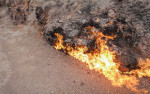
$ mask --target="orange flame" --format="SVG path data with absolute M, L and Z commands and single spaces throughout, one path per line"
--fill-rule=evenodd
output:
M 150 77 L 150 59 L 146 59 L 146 60 L 139 59 L 139 63 L 140 69 L 135 70 L 130 72 L 132 74 L 138 74 L 136 75 L 140 78 L 144 76 L 146 77 Z
M 54 48 L 59 49 L 60 49 L 64 48 L 62 42 L 63 44 L 63 36 L 59 35 L 61 34 L 55 33 L 55 35 L 56 35 L 58 39 L 56 43 L 55 44 Z
M 97 36 L 96 43 L 98 47 L 98 48 L 94 50 L 94 53 L 84 53 L 87 51 L 87 47 L 85 46 L 76 46 L 75 48 L 71 47 L 71 45 L 69 42 L 68 44 L 64 46 L 63 43 L 63 36 L 57 33 L 55 34 L 57 37 L 57 42 L 56 42 L 54 47 L 57 49 L 64 49 L 62 50 L 67 51 L 68 54 L 74 57 L 87 64 L 90 69 L 93 70 L 97 71 L 100 73 L 104 74 L 104 76 L 108 78 L 112 83 L 113 87 L 114 86 L 122 87 L 124 85 L 126 85 L 126 87 L 137 93 L 148 93 L 148 91 L 144 89 L 140 90 L 137 89 L 137 85 L 139 84 L 139 79 L 135 76 L 141 77 L 145 76 L 150 77 L 150 59 L 148 59 L 145 61 L 144 61 L 140 59 L 139 62 L 140 60 L 139 66 L 141 66 L 141 69 L 134 70 L 129 72 L 126 73 L 128 74 L 124 74 L 120 71 L 119 70 L 119 63 L 115 63 L 114 61 L 115 57 L 115 52 L 111 52 L 107 46 L 106 44 L 106 40 L 101 39 L 104 35 L 100 32 L 96 33 L 93 33 Z M 106 38 L 111 38 L 112 40 L 112 37 L 108 37 Z M 88 27 L 91 28 L 93 27 Z

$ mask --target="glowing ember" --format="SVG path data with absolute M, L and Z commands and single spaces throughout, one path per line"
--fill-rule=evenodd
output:
M 91 32 L 96 36 L 96 42 L 97 48 L 91 53 L 84 53 L 89 49 L 84 45 L 79 45 L 74 47 L 69 43 L 68 42 L 65 46 L 63 43 L 63 36 L 58 33 L 55 33 L 56 37 L 57 35 L 57 40 L 54 47 L 57 49 L 61 49 L 68 53 L 70 55 L 80 60 L 81 61 L 86 63 L 90 69 L 97 71 L 100 73 L 104 74 L 105 76 L 106 77 L 111 81 L 113 86 L 117 86 L 120 87 L 124 85 L 126 85 L 126 87 L 136 92 L 137 93 L 148 93 L 148 91 L 144 89 L 140 90 L 137 89 L 137 85 L 139 84 L 139 80 L 136 76 L 140 77 L 140 78 L 144 76 L 150 77 L 150 60 L 148 59 L 145 61 L 141 59 L 139 59 L 139 63 L 140 69 L 133 70 L 129 72 L 126 72 L 124 73 L 119 70 L 120 63 L 117 63 L 113 60 L 115 60 L 115 52 L 110 51 L 109 46 L 108 48 L 106 44 L 106 40 L 102 39 L 104 36 L 102 33 L 103 32 L 94 32 L 95 30 Z M 112 38 L 116 36 L 111 37 L 105 36 L 107 39 L 114 39 Z M 93 30 L 91 29 L 95 27 L 92 27 L 88 26 L 88 30 L 89 29 Z

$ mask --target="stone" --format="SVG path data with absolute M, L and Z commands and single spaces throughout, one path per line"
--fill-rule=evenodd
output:
M 71 39 L 67 39 L 62 42 L 66 43 L 71 43 Z
M 132 53 L 128 51 L 124 52 L 122 52 L 122 54 L 120 56 L 121 65 L 125 66 L 129 69 L 135 69 L 137 67 L 138 61 L 136 56 Z
M 80 14 L 82 14 L 82 12 L 80 10 L 76 11 Z
M 100 20 L 100 25 L 103 26 L 110 20 L 102 18 Z
M 74 37 L 78 35 L 79 34 L 79 30 L 73 30 L 69 32 L 68 36 L 70 37 Z
M 84 86 L 84 83 L 82 82 L 81 81 L 80 86 Z
M 115 14 L 114 10 L 110 9 L 108 12 L 108 16 L 113 18 L 116 17 L 116 12 Z
M 88 43 L 89 42 L 85 39 L 78 39 L 77 42 L 78 45 L 85 45 L 85 47 Z
M 150 52 L 149 54 L 150 50 L 150 44 L 148 40 L 147 41 L 143 40 L 142 39 L 142 43 L 141 41 L 138 45 L 138 47 L 140 51 L 142 56 L 148 58 L 150 58 Z

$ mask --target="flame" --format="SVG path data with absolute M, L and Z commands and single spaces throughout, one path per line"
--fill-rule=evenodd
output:
M 59 49 L 60 49 L 64 48 L 63 43 L 63 36 L 57 33 L 53 34 L 56 35 L 58 39 L 57 40 L 55 44 L 54 48 Z
M 73 48 L 70 43 L 64 46 L 63 43 L 63 36 L 57 33 L 54 34 L 57 36 L 57 40 L 54 47 L 57 49 L 62 49 L 70 55 L 74 57 L 87 64 L 88 67 L 92 70 L 94 70 L 100 73 L 100 74 L 104 74 L 104 76 L 108 78 L 111 82 L 113 86 L 116 86 L 121 87 L 124 85 L 128 88 L 137 93 L 148 93 L 148 91 L 144 89 L 138 90 L 137 85 L 138 87 L 139 81 L 139 80 L 137 77 L 137 76 L 141 78 L 141 77 L 145 76 L 150 77 L 150 59 L 148 59 L 145 61 L 141 59 L 139 61 L 139 65 L 142 68 L 128 72 L 125 73 L 127 74 L 123 74 L 119 69 L 120 64 L 115 62 L 114 63 L 115 56 L 115 52 L 110 51 L 106 44 L 106 40 L 103 40 L 102 37 L 104 37 L 104 35 L 100 32 L 96 33 L 92 32 L 95 34 L 96 38 L 96 43 L 97 47 L 94 51 L 93 53 L 84 53 L 86 52 L 88 48 L 87 47 L 83 45 L 81 46 L 77 46 Z M 112 39 L 116 36 L 111 37 L 105 36 L 106 37 L 110 39 Z M 95 28 L 89 26 L 90 29 Z
M 146 77 L 150 77 L 150 59 L 146 59 L 146 60 L 139 59 L 139 63 L 140 69 L 135 70 L 130 72 L 130 74 L 138 74 L 136 75 L 140 78 L 144 76 Z

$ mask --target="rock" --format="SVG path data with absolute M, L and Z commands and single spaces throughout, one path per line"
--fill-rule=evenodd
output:
M 41 8 L 43 7 L 36 7 L 36 17 L 41 25 L 42 23 L 43 25 L 43 20 L 44 16 L 43 18 L 44 14 L 43 16 L 44 10 Z
M 102 18 L 100 20 L 100 25 L 103 26 L 110 20 Z
M 79 32 L 79 30 L 73 30 L 69 32 L 68 36 L 70 37 L 74 37 L 78 36 Z
M 76 11 L 80 14 L 82 14 L 82 12 L 80 10 Z
M 84 86 L 84 83 L 82 82 L 81 81 L 80 86 Z
M 108 12 L 108 16 L 113 18 L 116 17 L 116 12 L 115 14 L 114 10 L 110 9 Z
M 76 46 L 77 45 L 80 45 L 78 46 L 83 45 L 87 47 L 87 49 L 85 49 L 85 52 L 89 52 L 94 51 L 95 47 L 95 40 L 92 40 L 82 39 L 81 38 L 79 39 L 74 42 Z
M 88 22 L 89 21 L 85 19 L 81 19 L 81 23 L 84 24 Z
M 135 69 L 137 67 L 138 61 L 136 56 L 132 53 L 128 51 L 124 52 L 122 52 L 122 54 L 118 57 L 120 57 L 121 65 L 124 66 L 129 69 Z
M 60 23 L 61 23 L 64 21 L 62 20 L 57 21 Z
M 66 43 L 71 43 L 71 39 L 67 39 L 62 42 Z
M 72 23 L 70 22 L 65 22 L 64 24 L 63 22 L 62 28 L 69 31 L 70 28 L 71 30 Z
M 149 54 L 150 50 L 150 41 L 145 38 L 142 38 L 141 41 L 143 41 L 139 43 L 138 46 L 141 53 L 143 57 L 150 58 L 150 52 Z
M 84 39 L 79 39 L 76 41 L 78 45 L 85 45 L 85 47 L 88 43 L 88 40 Z

